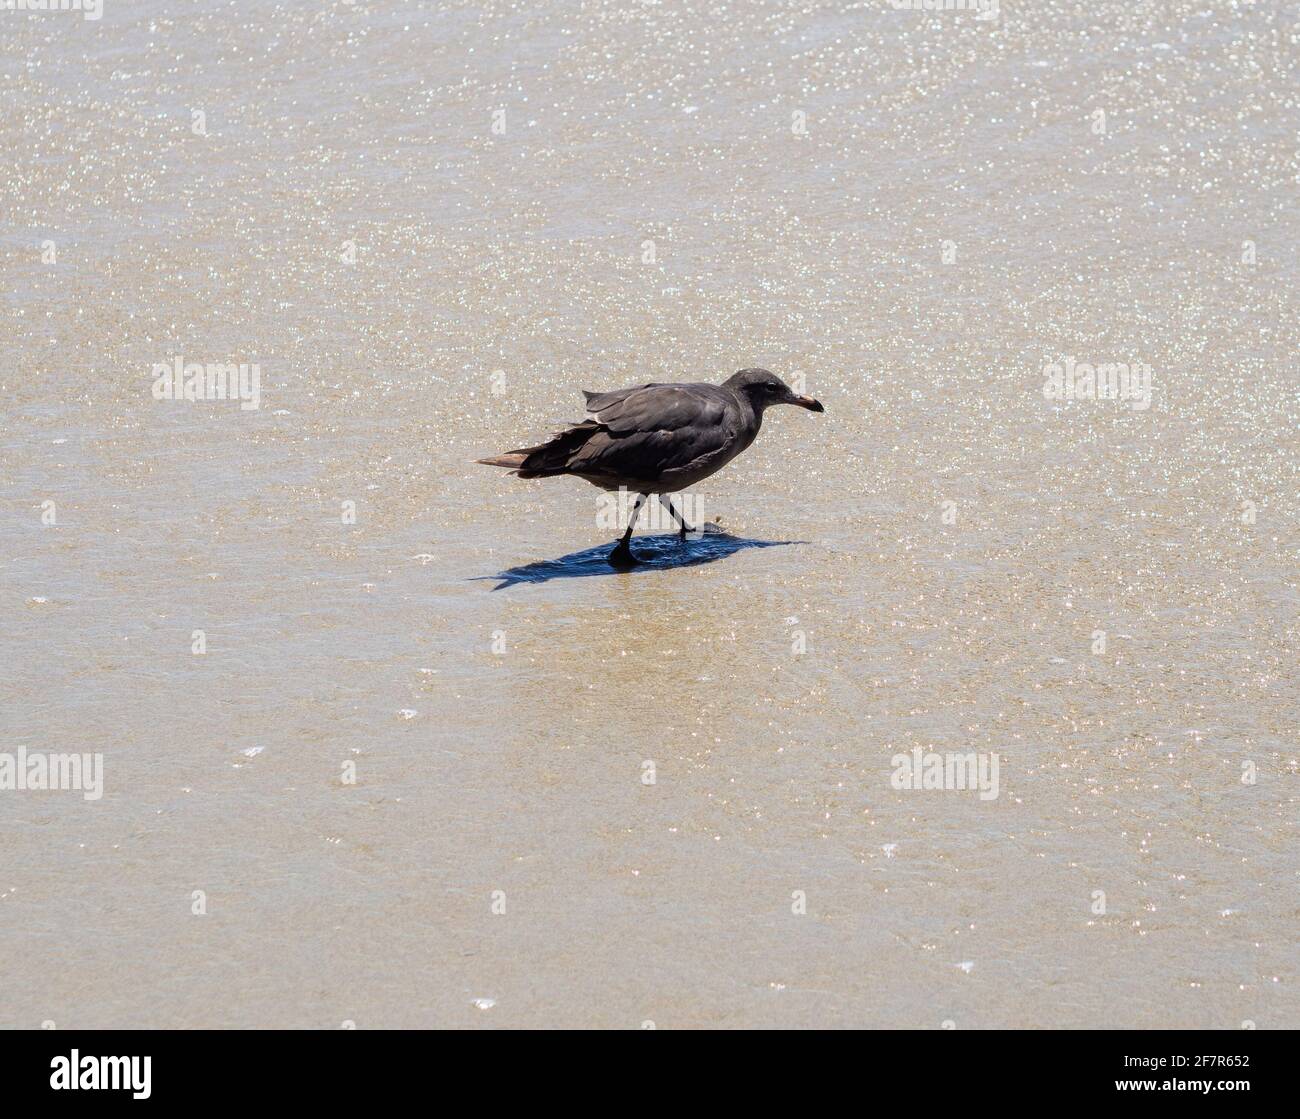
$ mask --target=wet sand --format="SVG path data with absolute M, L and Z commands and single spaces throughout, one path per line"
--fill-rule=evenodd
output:
M 704 6 L 661 3 L 221 5 L 105 2 L 104 14 L 2 12 L 0 144 L 0 386 L 2 750 L 103 753 L 104 792 L 0 790 L 0 1025 L 8 1027 L 732 1027 L 1297 1027 L 1297 992 L 1297 263 L 1294 4 L 1003 4 L 999 19 L 811 3 Z M 755 364 L 803 381 L 827 413 L 774 410 L 753 447 L 694 495 L 724 532 L 687 545 L 634 538 L 663 562 L 629 575 L 600 570 L 597 491 L 576 479 L 523 483 L 471 460 L 534 441 L 582 412 L 580 390 L 723 378 Z M 175 361 L 259 366 L 259 404 L 154 399 L 154 367 Z M 999 755 L 999 793 L 895 788 L 893 759 L 914 750 Z M 1149 366 L 1151 401 L 1045 398 L 1045 366 L 1065 362 Z

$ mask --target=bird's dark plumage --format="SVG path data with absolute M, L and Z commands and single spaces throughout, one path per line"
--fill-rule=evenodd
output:
M 635 561 L 628 546 L 637 511 L 646 494 L 677 494 L 713 474 L 751 444 L 759 431 L 764 410 L 770 405 L 787 403 L 822 412 L 820 402 L 794 393 L 775 375 L 763 369 L 744 369 L 720 385 L 654 383 L 606 393 L 586 392 L 587 418 L 563 430 L 544 443 L 478 461 L 484 464 L 512 469 L 522 479 L 574 474 L 606 490 L 625 489 L 640 495 L 624 537 L 611 554 L 610 562 L 621 566 Z M 678 516 L 684 535 L 687 529 L 684 519 Z
M 653 383 L 606 393 L 584 392 L 589 416 L 544 443 L 478 462 L 513 469 L 522 479 L 571 474 L 608 489 L 626 488 L 638 492 L 678 492 L 715 472 L 751 444 L 759 429 L 764 408 L 772 403 L 795 403 L 820 412 L 821 404 L 794 394 L 778 378 L 763 370 L 744 370 L 721 385 Z

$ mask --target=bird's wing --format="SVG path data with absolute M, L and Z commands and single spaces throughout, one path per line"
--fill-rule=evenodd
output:
M 601 410 L 609 408 L 629 395 L 644 389 L 656 387 L 654 383 L 625 389 L 602 393 L 597 393 L 583 390 L 583 394 L 586 401 L 588 415 L 593 416 Z
M 638 432 L 671 431 L 686 427 L 706 428 L 722 424 L 725 415 L 726 398 L 715 386 L 684 384 L 648 384 L 634 388 L 601 394 L 585 393 L 589 416 L 616 434 L 626 435 Z
M 737 434 L 738 423 L 726 396 L 714 386 L 653 384 L 613 393 L 587 394 L 589 415 L 602 428 L 591 434 L 568 462 L 570 472 L 652 480 L 671 470 L 678 470 L 725 452 Z

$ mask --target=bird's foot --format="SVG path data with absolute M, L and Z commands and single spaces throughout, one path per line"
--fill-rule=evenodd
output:
M 607 558 L 610 565 L 616 568 L 630 568 L 639 562 L 632 552 L 626 541 L 621 541 L 609 554 Z

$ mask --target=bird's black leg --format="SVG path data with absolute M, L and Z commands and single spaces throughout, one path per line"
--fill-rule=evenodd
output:
M 628 525 L 624 535 L 608 556 L 608 561 L 612 566 L 621 567 L 626 567 L 635 565 L 637 561 L 630 548 L 629 543 L 640 508 L 646 499 L 647 495 L 643 493 L 638 495 L 630 515 Z
M 683 516 L 677 511 L 673 503 L 671 495 L 661 495 L 661 497 L 671 515 L 680 526 L 680 539 L 684 541 L 689 533 L 695 534 L 696 530 L 689 527 Z

